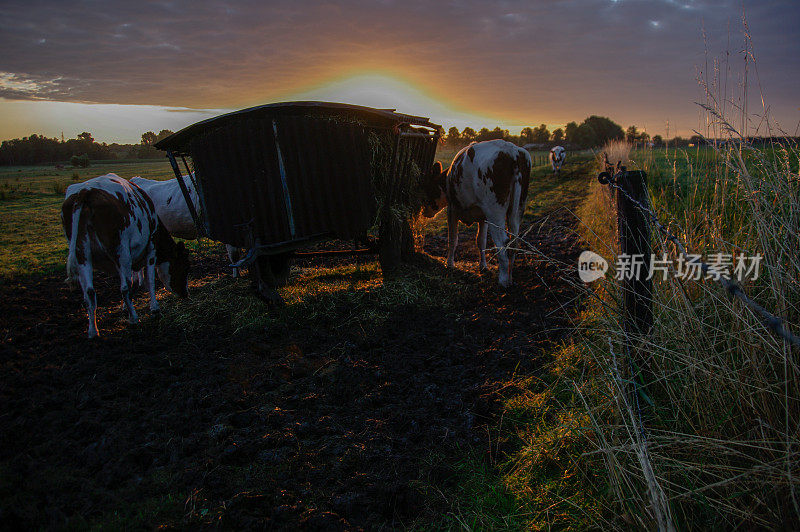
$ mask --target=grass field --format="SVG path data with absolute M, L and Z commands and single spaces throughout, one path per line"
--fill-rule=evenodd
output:
M 0 282 L 15 276 L 39 272 L 53 272 L 63 269 L 67 246 L 60 224 L 60 208 L 66 187 L 70 184 L 108 173 L 114 173 L 127 179 L 134 176 L 160 180 L 175 177 L 166 158 L 162 160 L 98 162 L 87 168 L 73 168 L 57 169 L 51 166 L 0 167 Z M 545 195 L 533 195 L 532 212 L 535 216 L 554 199 L 548 193 L 554 192 L 555 187 L 546 187 Z M 445 166 L 449 165 L 457 150 L 443 146 L 437 153 L 437 157 Z M 445 216 L 439 216 L 429 227 L 428 231 L 439 231 L 446 222 Z M 544 175 L 545 170 L 535 169 Z
M 474 228 L 463 230 L 455 271 L 442 267 L 446 247 L 444 215 L 424 225 L 425 254 L 395 279 L 384 280 L 374 258 L 342 262 L 296 261 L 289 284 L 280 290 L 287 306 L 273 311 L 252 295 L 249 283 L 226 276 L 219 246 L 206 242 L 192 244 L 195 271 L 189 301 L 180 301 L 159 291 L 163 314 L 157 321 L 146 314 L 137 328 L 126 324 L 114 280 L 99 276 L 100 328 L 105 337 L 97 344 L 84 341 L 86 323 L 78 295 L 61 282 L 66 249 L 57 212 L 62 197 L 49 190 L 51 182 L 65 178 L 46 168 L 33 168 L 5 178 L 27 175 L 37 187 L 2 201 L 3 334 L 10 353 L 0 386 L 11 415 L 0 418 L 0 444 L 20 454 L 0 463 L 0 500 L 9 502 L 12 516 L 32 526 L 150 528 L 160 525 L 247 527 L 248 515 L 293 529 L 310 519 L 328 520 L 321 508 L 376 528 L 389 523 L 414 529 L 477 527 L 518 527 L 547 521 L 528 515 L 531 506 L 501 476 L 509 424 L 522 417 L 509 416 L 497 427 L 496 399 L 538 372 L 554 335 L 564 335 L 577 300 L 562 280 L 557 266 L 537 256 L 520 258 L 515 269 L 516 290 L 498 291 L 495 272 L 477 273 Z M 573 264 L 575 240 L 571 215 L 583 199 L 594 164 L 590 158 L 574 157 L 557 178 L 544 165 L 533 169 L 524 226 L 533 228 L 528 238 L 541 252 Z M 122 167 L 92 167 L 83 178 L 110 171 L 126 177 L 137 174 L 170 178 L 169 167 L 157 162 Z M 36 433 L 21 429 L 44 411 Z M 144 310 L 145 295 L 135 301 Z
M 674 275 L 654 281 L 655 330 L 640 347 L 646 356 L 633 362 L 644 390 L 638 407 L 621 399 L 630 387 L 622 332 L 621 287 L 611 276 L 595 284 L 574 336 L 553 351 L 553 361 L 539 378 L 521 382 L 505 401 L 504 418 L 511 418 L 505 433 L 514 443 L 493 489 L 505 486 L 535 515 L 533 528 L 655 528 L 660 525 L 681 528 L 794 528 L 800 517 L 794 494 L 798 488 L 798 373 L 794 357 L 797 351 L 767 330 L 759 319 L 712 280 L 690 281 L 676 279 Z M 732 143 L 718 152 L 712 149 L 617 151 L 628 167 L 646 169 L 654 211 L 692 253 L 761 254 L 764 264 L 759 278 L 742 280 L 743 289 L 760 304 L 785 319 L 794 331 L 800 318 L 797 249 L 798 190 L 798 148 L 789 141 L 771 147 L 754 147 Z M 613 265 L 616 258 L 616 215 L 607 189 L 592 181 L 588 200 L 579 211 L 584 241 Z M 678 251 L 654 229 L 654 253 L 676 259 Z M 491 508 L 478 507 L 475 514 L 493 516 Z
M 155 161 L 121 161 L 97 163 L 88 168 L 72 168 L 58 169 L 50 166 L 0 167 L 0 284 L 12 277 L 39 272 L 63 271 L 67 246 L 60 223 L 60 206 L 64 198 L 64 191 L 69 184 L 109 173 L 116 173 L 122 177 L 142 176 L 152 179 L 169 179 L 174 175 L 168 162 L 164 159 Z

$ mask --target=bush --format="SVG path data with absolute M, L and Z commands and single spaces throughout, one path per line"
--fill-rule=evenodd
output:
M 80 156 L 74 155 L 70 158 L 70 162 L 73 167 L 85 168 L 90 166 L 90 160 L 88 154 L 84 154 Z
M 17 198 L 18 186 L 12 187 L 7 183 L 3 183 L 0 187 L 0 201 L 3 201 Z
M 65 194 L 68 184 L 63 181 L 57 180 L 52 182 L 51 189 L 55 195 L 62 196 Z
M 71 178 L 73 182 L 77 182 L 79 180 L 80 176 L 79 172 L 76 171 L 72 173 Z

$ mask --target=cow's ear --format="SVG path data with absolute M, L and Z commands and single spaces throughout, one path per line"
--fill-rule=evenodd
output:
M 437 176 L 442 173 L 442 168 L 443 170 L 442 164 L 440 161 L 436 161 L 433 166 L 432 171 L 431 170 L 432 175 Z

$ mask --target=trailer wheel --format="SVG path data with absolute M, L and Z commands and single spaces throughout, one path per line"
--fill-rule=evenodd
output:
M 400 244 L 401 248 L 400 252 L 402 262 L 410 262 L 416 253 L 414 237 L 410 221 L 408 218 L 404 218 L 401 222 L 401 240 Z
M 293 253 L 290 252 L 269 256 L 270 267 L 276 284 L 275 287 L 282 287 L 286 285 L 288 281 Z
M 258 256 L 250 269 L 250 272 L 256 292 L 270 307 L 279 307 L 284 306 L 285 302 L 275 288 L 285 285 L 288 277 L 291 255 L 290 253 L 273 256 Z
M 402 234 L 402 222 L 393 216 L 384 216 L 379 227 L 379 261 L 383 276 L 390 276 L 396 272 L 399 268 L 402 256 L 401 248 Z

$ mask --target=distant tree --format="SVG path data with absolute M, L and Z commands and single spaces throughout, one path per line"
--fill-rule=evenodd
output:
M 624 133 L 622 127 L 608 118 L 592 115 L 583 122 L 592 127 L 597 137 L 598 145 L 602 145 L 609 141 L 616 140 L 622 140 L 624 137 Z
M 626 136 L 621 126 L 620 126 L 608 118 L 594 115 L 587 118 L 575 131 L 573 140 L 571 141 L 568 133 L 567 140 L 583 147 L 588 147 L 601 146 L 612 140 L 622 140 Z M 569 123 L 568 126 L 567 124 L 569 134 Z
M 488 128 L 484 127 L 479 130 L 476 136 L 476 140 L 479 142 L 485 141 L 487 140 L 491 140 L 491 132 Z
M 475 141 L 477 137 L 475 130 L 470 127 L 465 127 L 461 134 L 461 138 L 465 143 L 469 143 Z
M 88 154 L 82 154 L 81 156 L 73 155 L 70 159 L 70 164 L 74 167 L 78 167 L 85 168 L 90 165 L 90 160 Z
M 679 136 L 676 136 L 668 142 L 671 147 L 685 147 L 688 145 L 689 141 Z
M 632 143 L 636 142 L 639 138 L 639 133 L 635 125 L 632 125 L 627 128 L 626 132 L 625 137 L 628 142 Z
M 576 130 L 572 141 L 579 146 L 584 147 L 591 147 L 600 145 L 597 134 L 591 126 L 583 122 Z
M 533 137 L 534 133 L 532 127 L 526 127 L 521 130 L 520 137 L 521 143 L 526 144 L 533 143 Z
M 167 137 L 172 135 L 174 132 L 165 128 L 158 133 L 156 142 L 160 141 Z
M 491 132 L 490 137 L 491 140 L 504 139 L 509 139 L 510 135 L 509 131 L 496 126 Z
M 142 134 L 141 139 L 141 144 L 144 146 L 151 146 L 158 141 L 158 137 L 153 131 L 149 131 Z
M 558 143 L 562 142 L 564 138 L 564 132 L 562 128 L 558 128 L 552 132 L 552 136 L 551 137 L 553 142 Z
M 638 140 L 644 143 L 646 143 L 650 141 L 650 136 L 649 134 L 645 132 L 641 132 L 638 136 Z
M 452 146 L 456 146 L 460 144 L 461 140 L 461 136 L 457 127 L 453 126 L 448 130 L 446 138 L 447 138 L 447 144 Z
M 533 143 L 544 143 L 548 142 L 550 138 L 550 134 L 545 124 L 541 124 L 541 125 L 533 129 Z
M 698 146 L 704 144 L 705 142 L 704 138 L 700 135 L 694 135 L 690 137 L 689 142 L 691 144 L 695 144 L 693 145 Z
M 574 121 L 566 124 L 565 129 L 565 140 L 567 143 L 576 144 L 576 136 L 578 128 L 578 124 Z
M 663 140 L 662 136 L 658 135 L 654 135 L 652 138 L 652 141 L 655 146 L 658 146 L 663 145 Z
M 28 137 L 14 139 L 3 141 L 0 145 L 0 165 L 7 164 L 32 164 L 53 163 L 69 161 L 72 156 L 86 154 L 91 160 L 110 159 L 114 158 L 114 154 L 106 144 L 97 144 L 89 132 L 83 132 L 75 138 L 63 142 L 59 139 L 46 137 L 42 135 L 33 134 Z

